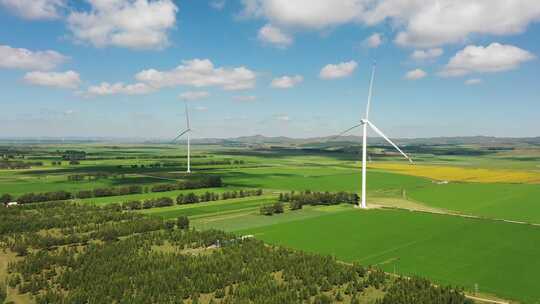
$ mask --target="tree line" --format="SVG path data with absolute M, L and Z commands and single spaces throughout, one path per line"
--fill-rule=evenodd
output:
M 313 192 L 309 190 L 298 192 L 293 191 L 289 193 L 280 193 L 278 200 L 281 202 L 289 202 L 292 210 L 301 209 L 303 205 L 332 205 L 344 203 L 353 204 L 358 204 L 359 200 L 359 196 L 355 193 L 343 192 L 344 191 L 334 193 L 330 192 Z
M 4 160 L 0 160 L 0 169 L 29 169 L 36 166 L 43 166 L 43 162 L 39 161 L 16 161 Z
M 112 207 L 116 206 L 117 209 L 122 210 L 137 210 L 161 207 L 173 206 L 175 203 L 179 205 L 188 204 L 193 204 L 203 202 L 207 202 L 220 200 L 224 200 L 254 196 L 259 196 L 263 194 L 262 188 L 257 190 L 250 190 L 228 191 L 221 193 L 211 192 L 207 191 L 203 193 L 199 194 L 192 192 L 185 194 L 182 193 L 177 196 L 175 200 L 169 197 L 163 197 L 144 200 L 133 200 L 118 204 L 111 204 Z
M 144 193 L 146 189 L 138 185 L 130 185 L 130 186 L 98 188 L 91 190 L 81 190 L 75 193 L 64 191 L 58 191 L 39 193 L 29 193 L 23 194 L 15 198 L 13 195 L 7 194 L 0 195 L 0 203 L 6 203 L 15 200 L 22 204 L 52 201 L 68 200 L 76 198 L 81 199 L 128 195 L 133 194 L 140 194 Z M 151 192 L 159 192 L 179 190 L 222 187 L 223 184 L 220 176 L 200 176 L 195 179 L 190 179 L 174 183 L 164 184 L 156 184 L 147 190 Z

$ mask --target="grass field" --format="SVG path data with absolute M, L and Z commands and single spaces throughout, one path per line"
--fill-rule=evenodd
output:
M 392 211 L 374 210 L 361 212 L 349 209 L 338 212 L 321 213 L 316 216 L 298 219 L 299 215 L 290 213 L 296 219 L 289 221 L 283 219 L 280 223 L 236 231 L 240 234 L 252 234 L 267 242 L 318 253 L 329 254 L 345 261 L 358 261 L 364 264 L 377 265 L 390 272 L 396 270 L 400 273 L 408 275 L 423 275 L 442 283 L 464 286 L 471 291 L 476 283 L 482 292 L 492 293 L 509 298 L 533 303 L 540 300 L 540 291 L 537 287 L 537 281 L 540 271 L 540 262 L 537 258 L 540 254 L 540 227 L 499 222 L 488 220 L 475 220 L 453 216 L 426 214 L 403 211 Z M 237 222 L 245 222 L 245 219 L 237 218 Z
M 167 219 L 176 218 L 182 215 L 193 217 L 211 214 L 223 214 L 240 211 L 251 210 L 256 210 L 261 204 L 275 202 L 276 200 L 275 196 L 261 196 L 259 197 L 252 197 L 219 201 L 185 205 L 180 205 L 160 208 L 156 208 L 140 211 L 143 213 L 161 217 Z
M 486 217 L 530 222 L 533 223 L 540 223 L 540 185 L 518 184 L 494 184 L 472 183 L 459 183 L 439 184 L 433 183 L 428 186 L 408 189 L 408 198 L 412 199 L 432 207 L 458 211 L 464 213 Z

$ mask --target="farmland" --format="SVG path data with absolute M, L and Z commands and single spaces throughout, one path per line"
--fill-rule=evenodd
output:
M 339 192 L 358 193 L 360 181 L 358 151 L 352 148 L 338 152 L 321 148 L 258 148 L 217 145 L 195 145 L 192 162 L 194 174 L 184 174 L 186 163 L 183 148 L 169 145 L 114 145 L 94 144 L 15 145 L 2 147 L 5 162 L 33 162 L 30 168 L 0 169 L 0 195 L 9 194 L 14 201 L 26 194 L 63 191 L 70 201 L 85 206 L 98 206 L 154 219 L 173 221 L 180 217 L 188 217 L 192 226 L 201 231 L 215 228 L 240 235 L 250 234 L 267 243 L 319 254 L 330 255 L 341 261 L 372 265 L 387 271 L 409 276 L 416 275 L 426 277 L 439 284 L 460 286 L 470 293 L 478 289 L 482 296 L 493 296 L 532 304 L 540 299 L 540 295 L 534 285 L 540 271 L 540 265 L 534 258 L 540 254 L 540 227 L 532 224 L 540 224 L 539 149 L 533 146 L 488 150 L 481 146 L 412 148 L 417 166 L 404 165 L 394 154 L 385 155 L 384 148 L 376 147 L 370 152 L 374 157 L 368 164 L 368 205 L 377 209 L 362 211 L 352 208 L 351 204 L 306 205 L 299 210 L 292 210 L 285 202 L 285 212 L 271 216 L 260 215 L 261 206 L 277 203 L 279 194 L 308 190 L 335 193 Z M 66 158 L 66 151 L 84 151 L 86 156 L 74 162 Z M 220 178 L 220 186 L 206 186 L 198 181 L 209 177 Z M 240 196 L 241 192 L 260 190 L 261 196 Z M 179 197 L 198 197 L 197 202 L 180 203 Z M 28 294 L 21 294 L 16 299 L 28 299 Z M 211 193 L 214 200 L 203 199 Z M 129 186 L 133 192 L 124 193 Z

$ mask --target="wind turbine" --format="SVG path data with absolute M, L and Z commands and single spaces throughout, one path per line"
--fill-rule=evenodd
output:
M 190 134 L 192 131 L 190 127 L 190 122 L 189 115 L 188 106 L 187 102 L 185 102 L 185 106 L 186 124 L 186 129 L 182 131 L 179 135 L 172 140 L 172 143 L 176 142 L 179 138 L 186 134 L 187 144 L 187 168 L 186 173 L 191 173 L 190 162 Z
M 374 63 L 372 70 L 367 103 L 365 118 L 361 119 L 360 123 L 340 133 L 337 137 L 341 136 L 350 131 L 358 127 L 363 126 L 362 155 L 362 183 L 361 208 L 366 210 L 366 174 L 367 166 L 366 162 L 367 154 L 367 132 L 368 126 L 387 141 L 389 143 L 407 159 L 412 164 L 413 162 L 411 158 L 406 154 L 394 143 L 379 129 L 369 120 L 369 113 L 372 96 L 374 78 L 375 74 L 375 65 Z

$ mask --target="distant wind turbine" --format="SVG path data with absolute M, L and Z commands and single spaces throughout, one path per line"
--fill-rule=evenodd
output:
M 361 208 L 366 209 L 366 172 L 367 166 L 366 162 L 367 156 L 367 128 L 368 126 L 372 129 L 389 143 L 407 159 L 411 164 L 413 163 L 412 159 L 408 156 L 379 129 L 375 125 L 369 121 L 369 113 L 372 96 L 373 85 L 375 73 L 375 65 L 374 63 L 372 70 L 367 103 L 365 118 L 361 119 L 360 123 L 344 131 L 338 135 L 338 137 L 343 135 L 348 132 L 358 127 L 363 126 L 362 156 L 362 183 Z
M 187 173 L 191 173 L 190 162 L 190 134 L 192 131 L 190 127 L 190 122 L 189 115 L 188 106 L 187 102 L 185 102 L 185 106 L 186 124 L 186 129 L 185 129 L 176 137 L 172 140 L 172 143 L 174 143 L 181 137 L 185 134 L 186 134 L 187 142 Z

